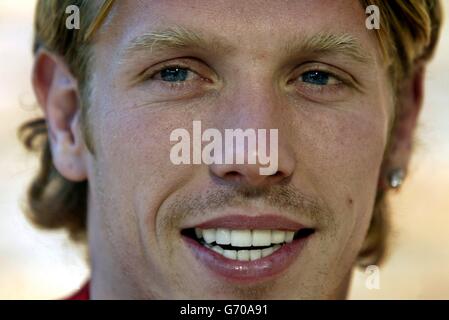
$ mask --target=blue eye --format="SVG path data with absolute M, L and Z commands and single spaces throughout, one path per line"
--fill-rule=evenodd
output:
M 161 80 L 169 82 L 182 82 L 187 80 L 189 70 L 184 68 L 173 67 L 169 67 L 164 69 L 160 71 L 160 76 Z
M 310 71 L 303 73 L 301 76 L 302 81 L 311 84 L 320 86 L 324 86 L 329 84 L 329 80 L 333 77 L 328 73 L 319 71 Z

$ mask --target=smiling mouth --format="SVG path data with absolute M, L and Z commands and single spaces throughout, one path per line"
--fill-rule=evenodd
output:
M 311 228 L 302 228 L 296 231 L 279 230 L 275 229 L 242 229 L 210 228 L 206 229 L 198 228 L 189 228 L 181 230 L 181 234 L 196 241 L 203 246 L 218 253 L 224 257 L 232 260 L 245 261 L 255 261 L 269 256 L 286 245 L 296 240 L 306 238 L 316 231 Z

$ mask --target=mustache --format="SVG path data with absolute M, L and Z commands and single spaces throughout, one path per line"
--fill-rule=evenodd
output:
M 197 194 L 192 193 L 174 197 L 168 205 L 170 220 L 179 222 L 187 218 L 207 216 L 211 211 L 216 211 L 228 208 L 234 208 L 249 206 L 269 208 L 288 213 L 293 216 L 306 218 L 310 221 L 322 224 L 327 224 L 331 223 L 334 217 L 327 205 L 319 199 L 305 194 L 290 184 L 286 185 L 279 184 L 270 186 L 259 187 L 243 186 L 215 186 Z

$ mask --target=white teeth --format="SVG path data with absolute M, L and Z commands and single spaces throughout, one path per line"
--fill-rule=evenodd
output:
M 231 230 L 228 229 L 218 228 L 216 232 L 216 243 L 219 244 L 226 245 L 231 244 Z
M 271 243 L 277 244 L 282 243 L 285 241 L 285 231 L 273 230 L 271 232 Z
M 237 251 L 235 250 L 224 250 L 223 255 L 228 258 L 231 259 L 236 260 L 237 256 Z
M 205 229 L 201 232 L 203 233 L 203 237 L 206 243 L 210 243 L 215 242 L 216 238 L 216 230 L 214 229 Z
M 269 247 L 269 248 L 262 249 L 261 251 L 262 257 L 265 257 L 271 254 L 272 254 L 273 250 L 273 247 Z
M 269 256 L 281 247 L 280 245 L 275 246 L 264 249 L 250 250 L 225 250 L 218 246 L 213 246 L 205 245 L 210 249 L 220 254 L 229 259 L 243 261 L 252 261 Z
M 288 243 L 293 241 L 294 236 L 294 232 L 288 231 L 286 231 L 285 236 L 285 241 Z
M 250 252 L 250 259 L 251 261 L 256 260 L 261 258 L 261 250 L 259 249 L 255 250 L 249 250 Z
M 198 239 L 204 238 L 204 245 L 208 248 L 230 259 L 242 261 L 252 261 L 263 258 L 270 255 L 277 250 L 281 248 L 281 243 L 288 243 L 293 241 L 294 235 L 294 231 L 268 230 L 242 230 L 238 229 L 234 230 L 222 228 L 212 229 L 205 229 L 195 228 L 195 234 Z M 219 245 L 230 245 L 234 247 L 250 247 L 271 246 L 265 249 L 243 250 L 230 250 L 224 249 Z M 217 245 L 212 245 L 213 242 Z
M 271 245 L 271 230 L 253 230 L 252 233 L 252 245 L 255 246 L 264 246 Z
M 230 245 L 237 247 L 264 246 L 268 246 L 272 244 L 280 244 L 286 242 L 288 243 L 293 241 L 294 235 L 294 231 L 268 230 L 232 230 L 223 228 L 211 229 L 205 229 L 195 228 L 195 234 L 198 239 L 204 238 L 205 243 L 209 243 L 216 242 L 217 244 Z
M 212 250 L 218 253 L 223 254 L 224 250 L 224 249 L 219 246 L 216 246 L 212 247 Z
M 202 237 L 202 229 L 196 228 L 195 229 L 195 234 L 198 239 L 201 239 Z
M 249 261 L 250 259 L 250 255 L 249 250 L 239 250 L 237 253 L 237 259 L 241 261 Z
M 231 245 L 237 247 L 248 247 L 252 245 L 252 243 L 251 230 L 232 230 L 231 233 Z
M 249 250 L 225 250 L 219 246 L 210 246 L 209 244 L 205 244 L 206 247 L 220 254 L 229 259 L 243 261 L 253 261 L 270 255 L 276 251 L 281 248 L 281 245 L 275 245 L 275 246 L 263 249 Z
M 275 246 L 267 248 L 261 250 L 261 253 L 262 257 L 265 257 L 270 255 L 276 251 L 281 248 L 281 245 L 275 245 Z

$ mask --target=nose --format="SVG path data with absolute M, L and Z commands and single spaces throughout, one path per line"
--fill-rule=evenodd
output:
M 234 184 L 257 187 L 264 187 L 281 183 L 288 180 L 288 179 L 292 174 L 291 166 L 289 167 L 285 160 L 282 165 L 272 173 L 265 175 L 261 175 L 259 170 L 260 166 L 259 165 L 245 164 L 235 165 L 237 164 L 212 164 L 210 167 L 210 171 L 213 176 L 230 183 Z
M 215 178 L 228 183 L 257 187 L 264 187 L 281 183 L 290 179 L 295 170 L 296 163 L 293 149 L 290 143 L 291 138 L 289 134 L 290 130 L 285 125 L 290 121 L 285 121 L 288 116 L 282 113 L 281 99 L 278 99 L 273 88 L 254 87 L 238 90 L 233 95 L 232 99 L 227 100 L 226 114 L 220 114 L 220 124 L 231 124 L 235 135 L 244 132 L 248 134 L 254 133 L 257 143 L 251 143 L 247 135 L 243 135 L 244 137 L 228 139 L 229 129 L 225 130 L 225 143 L 223 159 L 233 161 L 224 161 L 220 164 L 214 163 L 209 165 L 209 172 Z M 256 160 L 251 162 L 251 157 Z

